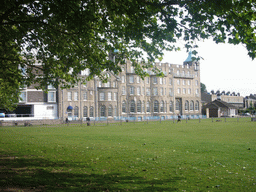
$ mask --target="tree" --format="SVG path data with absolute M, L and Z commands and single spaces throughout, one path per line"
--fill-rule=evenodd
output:
M 121 69 L 120 64 L 125 64 L 125 58 L 131 60 L 135 68 L 136 73 L 143 77 L 147 74 L 142 70 L 153 66 L 153 62 L 157 59 L 161 59 L 164 50 L 172 51 L 180 48 L 173 45 L 179 38 L 186 41 L 185 48 L 189 49 L 198 47 L 193 43 L 199 39 L 213 38 L 216 43 L 225 42 L 236 44 L 243 43 L 247 48 L 249 56 L 254 59 L 256 55 L 255 49 L 256 45 L 255 30 L 255 0 L 200 0 L 196 1 L 186 0 L 93 0 L 50 0 L 46 1 L 16 0 L 2 0 L 0 11 L 0 60 L 1 64 L 0 73 L 5 75 L 0 78 L 1 84 L 7 84 L 0 88 L 1 97 L 5 97 L 2 93 L 5 87 L 12 82 L 13 86 L 9 94 L 18 96 L 19 92 L 16 88 L 23 84 L 29 85 L 36 82 L 39 88 L 45 88 L 50 83 L 56 86 L 60 85 L 65 86 L 68 82 L 73 83 L 81 78 L 77 75 L 81 70 L 90 69 L 89 80 L 95 75 L 101 77 L 102 70 L 110 70 L 117 74 Z M 109 60 L 109 54 L 114 54 L 115 60 Z M 35 60 L 40 61 L 42 66 L 34 65 Z M 9 98 L 0 98 L 1 103 Z M 22 69 L 26 69 L 26 74 L 23 73 Z M 139 65 L 137 60 L 142 59 Z M 196 49 L 192 53 L 197 54 Z M 72 67 L 72 72 L 68 73 Z M 14 74 L 10 78 L 9 74 Z
M 204 93 L 202 92 L 207 92 L 206 85 L 204 83 L 200 83 L 201 87 L 201 92 Z

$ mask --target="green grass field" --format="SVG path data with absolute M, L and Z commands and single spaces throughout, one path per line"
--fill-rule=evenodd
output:
M 198 124 L 198 120 L 183 121 L 177 124 L 170 121 L 146 123 L 142 122 L 134 124 L 133 122 L 104 126 L 68 126 L 64 125 L 60 126 L 5 127 L 0 127 L 0 190 L 7 191 L 247 191 L 256 191 L 256 122 L 250 122 L 249 120 L 213 122 L 209 119 Z

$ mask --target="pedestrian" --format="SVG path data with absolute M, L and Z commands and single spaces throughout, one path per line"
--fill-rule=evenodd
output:
M 180 122 L 181 122 L 181 116 L 182 115 L 178 114 L 178 118 L 177 123 Z

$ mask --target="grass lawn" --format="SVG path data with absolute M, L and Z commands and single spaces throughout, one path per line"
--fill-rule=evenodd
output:
M 5 127 L 0 127 L 0 191 L 133 191 L 256 191 L 256 122 L 244 121 L 213 122 L 209 119 L 198 124 L 198 120 L 183 121 L 177 124 L 170 121 L 148 123 L 142 122 L 134 124 L 133 122 L 104 126 L 68 126 L 64 125 L 60 126 Z

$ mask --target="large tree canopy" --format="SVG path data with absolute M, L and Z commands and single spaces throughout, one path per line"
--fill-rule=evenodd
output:
M 90 79 L 95 75 L 100 76 L 103 70 L 110 70 L 117 74 L 121 69 L 118 63 L 124 63 L 125 58 L 132 61 L 138 74 L 145 75 L 143 67 L 151 67 L 154 60 L 162 58 L 164 50 L 178 50 L 173 44 L 179 39 L 185 40 L 187 50 L 195 46 L 194 41 L 201 39 L 213 38 L 216 43 L 225 42 L 236 44 L 242 43 L 246 46 L 249 55 L 253 60 L 256 55 L 255 49 L 256 45 L 255 29 L 256 11 L 256 4 L 254 0 L 138 0 L 45 0 L 32 1 L 28 0 L 2 0 L 0 10 L 0 60 L 1 64 L 0 73 L 0 107 L 9 108 L 8 99 L 12 103 L 17 103 L 18 87 L 25 84 L 37 83 L 42 89 L 49 83 L 56 85 L 68 82 L 73 83 L 79 79 L 78 73 L 82 70 L 90 69 Z M 109 53 L 115 53 L 115 60 L 109 60 Z M 138 65 L 136 61 L 144 58 L 148 61 Z M 40 61 L 42 65 L 34 65 L 35 60 Z M 68 73 L 72 67 L 73 73 Z M 27 73 L 23 72 L 24 67 Z M 44 76 L 39 75 L 43 72 Z

